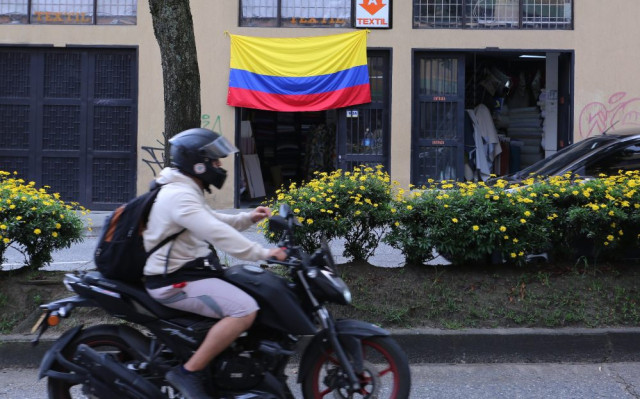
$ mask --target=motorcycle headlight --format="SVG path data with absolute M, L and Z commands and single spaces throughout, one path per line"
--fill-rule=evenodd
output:
M 352 298 L 350 290 L 344 281 L 329 270 L 321 269 L 314 279 L 312 278 L 315 288 L 315 293 L 318 298 L 324 298 L 332 302 L 346 305 L 351 304 Z

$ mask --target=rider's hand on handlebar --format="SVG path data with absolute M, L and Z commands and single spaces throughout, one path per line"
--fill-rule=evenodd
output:
M 285 250 L 281 248 L 273 248 L 269 250 L 269 258 L 274 258 L 280 261 L 282 261 L 286 260 L 288 255 L 287 254 Z
M 250 216 L 253 223 L 256 223 L 265 218 L 271 217 L 271 211 L 268 207 L 260 206 L 259 206 L 250 213 Z

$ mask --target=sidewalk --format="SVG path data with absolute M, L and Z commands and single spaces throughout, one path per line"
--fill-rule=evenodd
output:
M 408 355 L 411 363 L 462 363 L 597 362 L 640 362 L 640 327 L 636 328 L 588 329 L 581 328 L 539 329 L 518 328 L 514 329 L 476 329 L 454 330 L 425 329 L 393 330 L 392 334 Z M 93 212 L 88 217 L 84 242 L 53 254 L 54 261 L 44 270 L 94 270 L 93 252 L 104 221 L 111 212 Z M 0 335 L 0 367 L 37 367 L 44 353 L 55 341 L 56 335 L 47 335 L 36 348 L 31 346 L 32 335 Z M 401 267 L 404 263 L 404 258 L 400 252 L 386 245 L 381 245 L 369 261 L 373 266 L 388 267 Z M 331 242 L 331 248 L 338 264 L 348 262 L 342 256 L 343 242 Z M 22 254 L 7 253 L 7 261 L 2 267 L 19 267 Z M 248 238 L 268 245 L 261 234 L 254 228 L 244 232 Z M 232 264 L 243 262 L 227 256 L 223 261 Z M 66 330 L 63 326 L 50 330 L 60 334 Z M 223 212 L 235 213 L 247 210 L 229 209 Z M 439 259 L 435 263 L 443 264 L 447 260 Z

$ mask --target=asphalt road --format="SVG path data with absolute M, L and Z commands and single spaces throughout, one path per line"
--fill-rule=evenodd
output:
M 412 391 L 411 398 L 418 399 L 503 399 L 601 399 L 631 399 L 640 397 L 640 363 L 570 364 L 504 364 L 412 364 Z M 0 399 L 41 399 L 46 397 L 46 381 L 37 379 L 37 369 L 0 369 Z M 297 388 L 294 392 L 297 398 L 301 398 Z

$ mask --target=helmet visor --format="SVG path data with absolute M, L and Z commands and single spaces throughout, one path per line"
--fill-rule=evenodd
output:
M 235 153 L 239 151 L 235 146 L 224 137 L 220 135 L 220 137 L 200 148 L 204 155 L 212 159 L 217 159 L 226 157 L 231 154 Z

